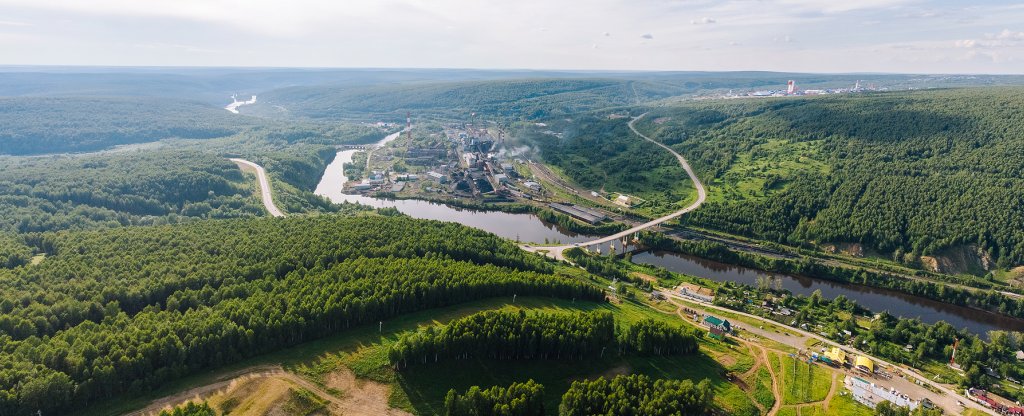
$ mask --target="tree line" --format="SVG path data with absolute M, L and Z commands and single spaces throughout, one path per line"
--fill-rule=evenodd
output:
M 669 416 L 703 415 L 711 414 L 713 397 L 709 381 L 704 380 L 696 384 L 689 380 L 653 379 L 645 375 L 618 375 L 610 380 L 602 377 L 596 379 L 575 381 L 563 396 L 557 414 L 564 416 L 622 415 Z M 523 383 L 513 383 L 507 387 L 498 386 L 482 389 L 478 386 L 472 386 L 463 394 L 452 388 L 445 397 L 445 416 L 541 416 L 546 414 L 543 404 L 544 386 L 531 380 Z
M 523 383 L 513 383 L 507 387 L 495 386 L 482 390 L 479 386 L 472 386 L 464 393 L 460 393 L 453 389 L 448 392 L 444 400 L 445 416 L 543 416 L 545 412 L 544 403 L 544 386 L 531 379 Z
M 696 384 L 689 380 L 653 379 L 645 375 L 621 375 L 609 380 L 603 377 L 593 380 L 574 381 L 568 391 L 563 395 L 559 410 L 560 416 L 621 415 L 673 416 L 710 414 L 712 404 L 712 393 L 710 384 L 706 379 Z
M 487 358 L 492 359 L 580 359 L 597 353 L 615 339 L 615 322 L 610 312 L 602 311 L 583 313 L 541 313 L 529 314 L 521 310 L 517 312 L 507 311 L 487 311 L 456 320 L 438 329 L 429 326 L 426 330 L 402 335 L 389 349 L 389 357 L 392 364 L 399 368 L 405 368 L 410 363 L 424 363 L 447 359 Z
M 695 353 L 698 349 L 698 339 L 702 336 L 700 331 L 672 325 L 646 318 L 619 330 L 611 313 L 606 311 L 535 313 L 504 311 L 483 312 L 453 321 L 439 328 L 429 327 L 422 331 L 404 334 L 389 348 L 389 361 L 399 370 L 417 362 L 423 364 L 449 359 L 485 358 L 507 360 L 530 359 L 583 359 L 616 351 L 620 354 L 633 353 L 645 355 L 678 355 Z

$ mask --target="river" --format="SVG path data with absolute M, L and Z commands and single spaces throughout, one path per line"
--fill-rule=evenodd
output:
M 574 233 L 543 221 L 533 214 L 521 214 L 465 209 L 419 200 L 391 200 L 344 193 L 343 186 L 348 180 L 343 173 L 344 165 L 352 162 L 352 156 L 360 150 L 342 150 L 327 167 L 314 193 L 328 198 L 335 203 L 352 202 L 380 208 L 393 207 L 405 214 L 415 218 L 457 222 L 516 241 L 540 243 L 544 242 L 569 244 L 590 241 L 597 237 Z M 818 290 L 828 299 L 842 295 L 875 312 L 887 311 L 895 315 L 910 318 L 916 317 L 927 323 L 934 323 L 941 320 L 983 336 L 990 330 L 1024 331 L 1024 320 L 1016 319 L 888 290 L 816 279 L 776 274 L 772 274 L 782 280 L 782 287 L 796 294 L 809 295 Z M 729 281 L 755 286 L 757 277 L 767 273 L 681 254 L 660 252 L 639 252 L 632 256 L 633 262 L 658 266 L 674 271 L 718 281 Z M 394 133 L 374 144 L 380 146 L 398 138 L 400 133 Z M 614 245 L 617 252 L 622 252 L 622 241 Z M 608 254 L 608 244 L 602 244 L 601 251 Z
M 654 251 L 633 254 L 632 259 L 634 263 L 658 266 L 676 272 L 722 282 L 729 281 L 753 286 L 757 286 L 757 277 L 771 275 L 781 279 L 782 288 L 796 294 L 808 296 L 819 289 L 824 297 L 830 299 L 842 295 L 875 312 L 887 311 L 891 314 L 907 318 L 919 318 L 926 323 L 945 321 L 957 328 L 964 328 L 983 337 L 991 330 L 1024 331 L 1024 320 L 1017 319 L 889 290 L 817 279 L 772 273 L 717 262 L 693 256 L 669 252 Z
M 334 160 L 327 167 L 314 193 L 326 197 L 336 203 L 348 202 L 363 204 L 377 208 L 392 207 L 405 214 L 415 218 L 451 221 L 493 233 L 502 237 L 517 241 L 539 243 L 572 243 L 588 241 L 596 237 L 572 232 L 541 220 L 536 215 L 476 210 L 452 207 L 441 204 L 419 200 L 397 200 L 383 199 L 354 194 L 345 194 L 343 188 L 348 179 L 344 174 L 344 165 L 352 162 L 353 155 L 360 150 L 344 150 L 338 152 Z M 398 138 L 400 132 L 389 135 L 374 145 L 381 146 Z

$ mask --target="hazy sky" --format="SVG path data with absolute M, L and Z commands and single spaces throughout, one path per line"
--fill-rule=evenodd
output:
M 372 1 L 320 0 L 0 0 L 0 64 L 203 66 L 521 68 L 554 69 L 717 70 L 763 70 L 821 72 L 1024 73 L 1024 2 L 1005 0 L 945 1 L 885 0 L 609 0 L 578 1 L 536 0 L 390 0 Z

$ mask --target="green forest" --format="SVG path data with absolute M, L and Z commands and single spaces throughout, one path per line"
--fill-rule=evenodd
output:
M 759 146 L 773 139 L 815 143 L 817 156 L 830 168 L 825 172 L 804 171 L 790 177 L 782 175 L 774 186 L 780 190 L 754 200 L 712 202 L 690 217 L 693 223 L 781 242 L 859 242 L 885 253 L 935 254 L 946 247 L 969 244 L 978 245 L 1004 267 L 1024 263 L 1024 230 L 1019 226 L 1024 214 L 1024 160 L 1014 155 L 1024 153 L 1024 135 L 1019 134 L 1024 105 L 1019 89 L 971 89 L 912 93 L 893 93 L 854 97 L 772 101 L 735 107 L 725 120 L 682 131 L 667 127 L 657 135 L 664 140 L 686 134 L 676 148 L 697 156 L 693 164 L 715 183 L 746 148 L 756 156 Z
M 472 81 L 347 88 L 318 87 L 295 87 L 273 90 L 262 96 L 265 100 L 264 104 L 257 103 L 252 110 L 260 114 L 274 114 L 267 106 L 282 105 L 292 112 L 316 119 L 332 119 L 362 117 L 366 114 L 387 114 L 394 118 L 403 118 L 406 112 L 437 115 L 467 117 L 473 112 L 517 120 L 522 119 L 537 119 L 552 116 L 573 116 L 583 112 L 601 108 L 634 104 L 677 95 L 686 89 L 673 83 L 656 81 L 594 78 L 590 79 L 540 79 Z
M 697 352 L 701 332 L 648 319 L 639 321 L 623 329 L 618 327 L 611 313 L 604 311 L 581 313 L 545 313 L 529 314 L 525 312 L 489 311 L 473 315 L 450 323 L 438 329 L 430 327 L 423 331 L 404 335 L 389 349 L 389 361 L 397 368 L 404 368 L 411 364 L 434 362 L 446 359 L 461 359 L 484 358 L 496 360 L 561 359 L 585 359 L 596 355 L 634 353 L 645 355 L 680 355 Z M 604 295 L 598 295 L 585 300 L 600 300 Z
M 155 98 L 0 97 L 0 154 L 28 154 L 74 152 L 101 150 L 117 145 L 150 142 L 168 138 L 186 138 L 207 139 L 232 135 L 247 127 L 259 124 L 258 120 L 229 113 L 223 109 L 196 102 Z
M 572 299 L 601 298 L 600 289 L 574 279 L 552 275 L 548 264 L 496 236 L 457 225 L 397 217 L 367 216 L 356 217 L 318 216 L 302 218 L 205 221 L 157 227 L 136 227 L 39 234 L 30 243 L 47 254 L 46 260 L 35 266 L 0 270 L 0 326 L 0 387 L 0 414 L 17 414 L 39 409 L 58 411 L 127 393 L 137 394 L 187 374 L 409 312 L 493 296 L 538 295 Z
M 653 379 L 644 375 L 631 375 L 627 376 L 617 376 L 609 380 L 603 377 L 593 380 L 575 381 L 563 397 L 559 409 L 559 415 L 566 416 L 611 415 L 647 415 L 651 416 L 690 415 L 700 415 L 707 414 L 711 407 L 712 396 L 710 386 L 706 380 L 695 384 L 689 380 Z
M 98 227 L 176 223 L 198 218 L 235 218 L 267 215 L 258 197 L 255 178 L 242 172 L 228 157 L 241 157 L 264 166 L 271 178 L 276 204 L 286 212 L 333 212 L 342 208 L 312 193 L 324 169 L 335 156 L 335 143 L 359 143 L 379 139 L 386 131 L 358 125 L 340 124 L 329 128 L 304 126 L 255 128 L 242 135 L 205 140 L 164 140 L 148 148 L 80 154 L 68 154 L 32 157 L 0 157 L 0 227 L 0 232 L 23 233 Z
M 637 124 L 640 130 L 675 149 L 687 157 L 709 189 L 709 201 L 685 220 L 690 224 L 787 244 L 850 242 L 862 244 L 913 266 L 921 255 L 936 255 L 946 248 L 975 245 L 990 256 L 994 265 L 1003 268 L 1024 264 L 1024 181 L 1024 136 L 1019 127 L 1024 124 L 1024 95 L 1016 88 L 989 89 L 979 88 L 912 92 L 897 92 L 831 97 L 684 102 L 654 108 Z M 662 188 L 656 180 L 637 177 L 655 165 L 669 164 L 668 156 L 626 131 L 626 119 L 601 122 L 612 125 L 574 139 L 540 141 L 546 161 L 561 167 L 574 180 L 586 186 L 618 182 L 625 190 Z M 630 162 L 615 169 L 592 170 L 617 159 Z M 689 183 L 684 176 L 676 176 L 680 182 Z
M 498 386 L 482 389 L 478 386 L 471 387 L 466 392 L 461 394 L 454 389 L 450 390 L 445 398 L 445 416 L 495 416 L 500 415 L 513 416 L 545 416 L 545 410 L 543 401 L 544 393 L 544 387 L 531 379 L 522 383 L 513 383 L 507 387 Z
M 627 126 L 628 118 L 611 119 L 595 115 L 579 114 L 571 122 L 564 120 L 551 120 L 548 126 L 520 125 L 516 135 L 539 148 L 541 157 L 546 163 L 556 166 L 577 183 L 590 190 L 623 193 L 641 197 L 647 202 L 641 206 L 659 214 L 670 211 L 696 196 L 685 172 L 671 154 L 635 135 Z M 544 132 L 549 129 L 566 131 L 561 138 Z
M 346 137 L 345 141 L 365 143 L 380 137 L 375 128 L 353 124 L 328 124 L 299 121 L 282 122 L 233 114 L 222 108 L 187 100 L 152 97 L 0 97 L 0 155 L 27 155 L 95 151 L 122 145 L 154 142 L 165 139 L 213 139 L 253 131 L 266 131 L 266 137 L 273 140 L 334 142 L 339 137 Z

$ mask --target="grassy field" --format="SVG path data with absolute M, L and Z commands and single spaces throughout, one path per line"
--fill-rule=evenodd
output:
M 770 409 L 775 404 L 776 400 L 771 389 L 771 373 L 765 368 L 761 366 L 755 374 L 753 382 L 753 398 L 766 409 Z
M 807 363 L 786 355 L 780 356 L 776 373 L 781 375 L 781 388 L 783 395 L 783 404 L 796 404 L 822 401 L 826 397 L 831 385 L 831 372 L 817 365 Z
M 718 179 L 702 178 L 710 187 L 707 201 L 729 201 L 757 199 L 766 197 L 785 188 L 788 180 L 801 171 L 828 173 L 829 167 L 822 160 L 819 149 L 822 141 L 793 142 L 781 139 L 772 139 L 762 144 L 755 145 L 748 151 L 738 154 L 729 169 Z

